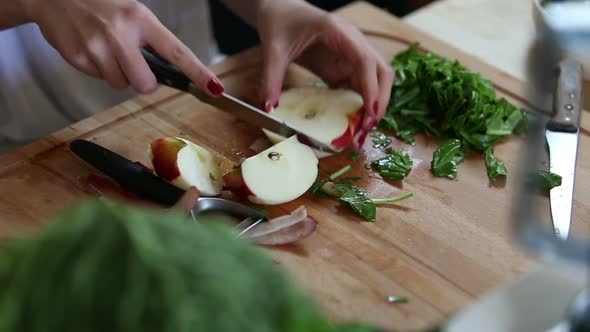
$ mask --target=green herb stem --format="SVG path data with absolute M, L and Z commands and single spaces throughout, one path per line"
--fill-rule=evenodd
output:
M 372 202 L 376 205 L 390 204 L 393 203 L 407 199 L 413 197 L 413 194 L 414 193 L 410 192 L 396 197 L 386 198 L 376 199 L 372 199 Z
M 428 115 L 428 111 L 424 110 L 418 110 L 402 109 L 400 112 L 400 114 L 405 116 L 414 115 L 421 115 L 425 116 Z
M 329 176 L 329 179 L 332 181 L 336 180 L 337 178 L 347 173 L 352 170 L 352 166 L 350 165 L 348 165 L 333 173 Z
M 388 298 L 388 302 L 391 303 L 408 303 L 409 301 L 410 300 L 406 297 L 393 296 L 389 296 Z

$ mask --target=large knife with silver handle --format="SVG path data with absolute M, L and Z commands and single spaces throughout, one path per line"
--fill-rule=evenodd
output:
M 295 129 L 279 119 L 239 99 L 224 92 L 220 97 L 213 97 L 202 91 L 190 81 L 190 79 L 175 66 L 165 60 L 149 49 L 143 48 L 141 50 L 143 56 L 159 83 L 192 94 L 201 101 L 218 108 L 223 111 L 230 113 L 239 119 L 255 126 L 267 129 L 284 137 L 296 136 L 300 142 L 320 151 L 334 153 L 342 150 L 321 142 Z
M 570 59 L 566 59 L 559 63 L 556 90 L 554 97 L 554 113 L 546 128 L 546 138 L 548 142 L 550 171 L 562 177 L 562 184 L 550 190 L 550 201 L 552 221 L 556 236 L 561 239 L 567 240 L 571 224 L 577 155 L 579 135 L 579 128 L 583 96 L 582 91 L 583 81 L 582 64 Z

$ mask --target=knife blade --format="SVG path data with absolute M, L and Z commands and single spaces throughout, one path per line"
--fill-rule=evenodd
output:
M 549 157 L 550 171 L 562 177 L 562 184 L 550 190 L 550 201 L 552 221 L 556 236 L 563 240 L 568 240 L 571 222 L 573 213 L 572 213 L 579 134 L 579 127 L 583 97 L 582 92 L 583 77 L 581 64 L 571 59 L 565 59 L 558 65 L 558 76 L 554 100 L 554 113 L 552 119 L 548 122 L 545 134 L 549 150 Z
M 142 48 L 141 51 L 143 56 L 159 83 L 191 94 L 201 101 L 218 108 L 223 111 L 228 112 L 237 118 L 252 125 L 264 128 L 276 133 L 284 137 L 296 136 L 300 142 L 320 151 L 334 153 L 342 151 L 344 149 L 338 149 L 329 144 L 321 142 L 297 130 L 281 120 L 225 92 L 220 97 L 213 97 L 204 92 L 191 82 L 189 78 L 176 67 L 159 56 L 152 49 Z

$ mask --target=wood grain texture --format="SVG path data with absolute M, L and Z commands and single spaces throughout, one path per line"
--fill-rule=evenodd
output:
M 434 177 L 430 171 L 431 155 L 438 145 L 420 136 L 415 147 L 393 140 L 393 147 L 408 149 L 416 166 L 402 183 L 387 182 L 363 167 L 365 163 L 378 157 L 381 152 L 372 148 L 370 140 L 365 144 L 363 157 L 355 163 L 351 175 L 363 176 L 360 186 L 367 188 L 371 197 L 383 197 L 413 191 L 415 196 L 396 205 L 379 208 L 377 223 L 363 222 L 330 199 L 320 199 L 308 194 L 293 202 L 267 209 L 273 215 L 285 214 L 303 204 L 319 222 L 318 232 L 296 246 L 279 249 L 266 249 L 277 263 L 289 272 L 295 282 L 308 290 L 334 320 L 361 319 L 390 329 L 409 330 L 425 328 L 448 317 L 470 303 L 477 297 L 524 271 L 532 261 L 511 239 L 509 232 L 509 214 L 518 182 L 512 175 L 501 186 L 489 186 L 482 156 L 471 156 L 460 166 L 458 179 L 451 180 Z M 230 115 L 198 101 L 191 96 L 166 88 L 162 88 L 152 95 L 139 97 L 62 130 L 0 159 L 0 236 L 12 236 L 50 221 L 51 216 L 81 199 L 96 195 L 79 180 L 94 171 L 68 151 L 66 144 L 77 137 L 92 140 L 130 159 L 147 163 L 147 146 L 153 139 L 172 135 L 184 137 L 215 152 L 229 165 L 255 153 L 248 148 L 262 134 L 259 129 L 237 121 Z M 420 41 L 424 48 L 455 59 L 494 81 L 499 94 L 525 105 L 525 85 L 520 81 L 403 23 L 382 11 L 363 3 L 356 3 L 341 10 L 339 14 L 358 25 L 387 60 L 414 41 Z M 256 48 L 214 66 L 230 93 L 254 102 L 257 95 L 260 70 L 260 56 Z M 590 216 L 590 188 L 587 183 L 590 173 L 590 159 L 582 154 L 579 161 L 574 231 L 587 231 L 588 226 L 582 221 Z M 524 148 L 522 138 L 511 138 L 498 145 L 495 152 L 511 173 L 516 171 L 520 151 Z M 315 80 L 314 76 L 293 66 L 287 75 L 286 88 Z M 322 169 L 334 170 L 350 163 L 347 154 L 321 160 Z M 581 147 L 589 145 L 589 119 L 584 113 Z M 408 304 L 389 304 L 386 298 L 391 295 L 410 297 Z M 548 216 L 548 205 L 543 215 Z

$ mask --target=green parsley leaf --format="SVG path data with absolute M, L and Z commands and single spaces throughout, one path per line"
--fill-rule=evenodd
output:
M 529 184 L 539 189 L 548 191 L 556 187 L 560 186 L 562 182 L 562 177 L 559 175 L 548 171 L 540 170 L 533 174 Z
M 352 184 L 353 180 L 357 182 L 358 178 L 346 178 L 336 182 L 330 181 L 329 179 L 316 181 L 309 191 L 319 196 L 337 198 L 341 204 L 348 207 L 364 219 L 373 222 L 376 220 L 376 207 L 377 205 L 394 203 L 412 197 L 414 193 L 407 193 L 396 197 L 373 199 L 369 198 L 367 192 L 363 189 Z
M 431 167 L 434 174 L 439 177 L 448 177 L 453 179 L 456 178 L 457 169 L 457 165 L 461 163 L 464 159 L 465 154 L 462 149 L 461 142 L 457 139 L 451 139 L 434 152 Z
M 360 216 L 369 221 L 374 222 L 376 221 L 376 206 L 371 199 L 367 196 L 367 192 L 361 188 L 354 186 L 348 186 L 347 190 L 343 191 L 339 199 L 340 202 L 349 207 L 356 213 Z
M 412 168 L 413 164 L 412 160 L 406 151 L 402 150 L 398 150 L 388 149 L 387 151 L 388 155 L 380 159 L 376 160 L 372 163 L 372 167 L 378 171 L 382 177 L 390 180 L 399 181 L 403 180 L 405 178 Z
M 390 145 L 392 141 L 389 137 L 383 133 L 378 131 L 372 131 L 370 135 L 373 139 L 373 148 L 377 148 L 382 150 L 386 148 Z
M 489 146 L 486 150 L 485 163 L 486 163 L 487 173 L 490 181 L 496 181 L 499 176 L 507 176 L 507 170 L 504 163 L 500 161 L 493 155 L 494 151 L 493 147 Z

